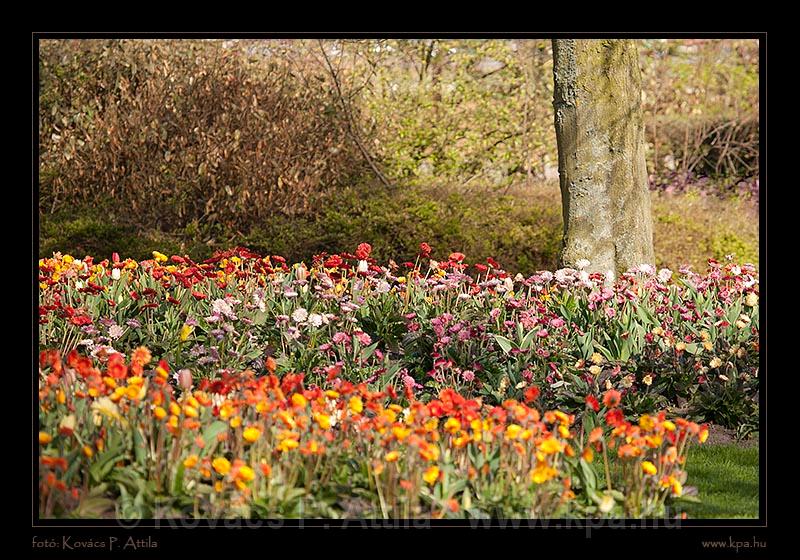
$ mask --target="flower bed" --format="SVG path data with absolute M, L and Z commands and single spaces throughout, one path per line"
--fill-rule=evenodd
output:
M 382 516 L 651 516 L 664 514 L 672 499 L 684 499 L 686 445 L 706 437 L 705 421 L 737 428 L 741 436 L 757 428 L 759 350 L 758 279 L 754 266 L 710 261 L 706 274 L 641 267 L 614 279 L 579 268 L 512 277 L 491 259 L 470 266 L 460 252 L 438 262 L 424 243 L 415 262 L 381 266 L 370 257 L 371 247 L 362 243 L 353 254 L 321 254 L 308 266 L 236 248 L 199 264 L 187 256 L 155 254 L 150 261 L 77 259 L 59 254 L 39 262 L 41 515 L 92 515 L 116 505 L 117 515 Z
M 575 415 L 555 410 L 542 412 L 535 406 L 540 391 L 530 386 L 522 402 L 510 399 L 495 407 L 446 389 L 427 403 L 416 400 L 410 388 L 404 400 L 390 387 L 379 393 L 331 374 L 327 389 L 305 386 L 301 374 L 256 376 L 252 371 L 201 382 L 198 389 L 177 389 L 170 384 L 168 365 L 162 361 L 152 370 L 146 370 L 152 356 L 144 347 L 135 350 L 128 365 L 115 353 L 102 368 L 73 351 L 63 363 L 56 351 L 41 353 L 42 381 L 40 392 L 40 515 L 94 516 L 115 506 L 122 517 L 337 517 L 353 515 L 376 517 L 534 517 L 623 515 L 630 517 L 664 515 L 669 501 L 683 497 L 684 465 L 689 444 L 707 439 L 708 428 L 682 419 L 668 420 L 664 413 L 628 422 L 619 408 L 620 394 L 613 389 L 604 394 L 602 415 L 591 412 L 575 427 Z M 621 477 L 610 477 L 609 460 L 621 468 Z
M 321 255 L 310 265 L 289 265 L 280 257 L 262 257 L 238 248 L 199 264 L 186 257 L 157 255 L 149 261 L 76 259 L 60 255 L 40 261 L 40 348 L 58 348 L 64 355 L 76 347 L 98 358 L 144 345 L 178 371 L 188 369 L 194 378 L 217 377 L 224 371 L 304 372 L 307 380 L 320 384 L 334 368 L 352 383 L 366 382 L 375 390 L 411 388 L 422 398 L 448 388 L 495 403 L 519 397 L 532 383 L 542 388 L 545 406 L 573 410 L 611 388 L 620 391 L 627 414 L 668 409 L 745 431 L 757 427 L 759 347 L 758 280 L 754 266 L 712 262 L 704 275 L 684 269 L 676 273 L 644 267 L 610 282 L 600 274 L 570 269 L 513 277 L 492 261 L 468 265 L 463 254 L 453 253 L 444 261 L 430 260 L 430 248 L 423 244 L 417 262 L 380 266 L 369 258 L 370 246 L 363 243 L 355 254 Z

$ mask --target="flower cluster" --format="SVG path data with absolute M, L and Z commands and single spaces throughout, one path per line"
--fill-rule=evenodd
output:
M 400 396 L 391 388 L 373 392 L 365 383 L 353 384 L 332 371 L 325 388 L 306 384 L 303 374 L 260 375 L 248 370 L 180 389 L 168 382 L 170 367 L 163 361 L 153 364 L 149 350 L 139 347 L 127 363 L 114 353 L 104 365 L 73 352 L 64 361 L 56 350 L 40 353 L 39 420 L 41 515 L 78 513 L 101 484 L 112 480 L 136 495 L 145 485 L 153 494 L 138 497 L 138 507 L 152 507 L 155 502 L 172 504 L 170 512 L 198 516 L 229 514 L 251 516 L 304 515 L 298 509 L 303 502 L 317 515 L 347 515 L 356 496 L 369 496 L 357 514 L 388 517 L 507 515 L 542 517 L 591 513 L 581 489 L 573 487 L 579 458 L 588 456 L 596 435 L 582 448 L 583 433 L 571 413 L 537 408 L 539 389 L 529 386 L 522 400 L 509 399 L 494 407 L 446 388 L 426 403 L 416 399 L 411 388 Z M 620 457 L 636 456 L 642 465 L 657 464 L 655 483 L 669 482 L 671 489 L 684 480 L 664 456 L 683 462 L 688 433 L 698 433 L 695 424 L 646 416 L 636 426 L 626 423 L 618 409 L 612 408 L 605 429 L 610 438 L 627 438 L 619 448 Z M 679 448 L 676 453 L 668 449 L 653 463 L 651 439 L 657 437 Z M 630 486 L 622 485 L 627 500 L 642 500 L 640 478 Z M 324 502 L 321 496 L 334 496 L 335 503 Z M 652 513 L 645 501 L 641 513 Z
M 463 253 L 452 253 L 444 260 L 432 260 L 432 248 L 422 243 L 417 261 L 381 266 L 371 258 L 371 246 L 361 243 L 354 254 L 320 254 L 309 264 L 290 265 L 280 256 L 262 257 L 244 249 L 233 249 L 200 263 L 187 256 L 155 254 L 153 259 L 138 262 L 114 256 L 104 261 L 58 254 L 39 262 L 39 316 L 41 349 L 56 347 L 65 354 L 75 349 L 104 361 L 116 353 L 129 357 L 138 346 L 146 346 L 194 379 L 216 378 L 228 371 L 304 372 L 307 378 L 321 384 L 333 369 L 353 383 L 367 382 L 372 389 L 414 390 L 422 400 L 448 387 L 495 404 L 520 397 L 527 386 L 540 385 L 543 401 L 548 407 L 571 409 L 609 389 L 621 391 L 626 412 L 641 413 L 689 402 L 695 416 L 733 427 L 757 426 L 759 346 L 759 284 L 754 266 L 711 261 L 705 275 L 683 268 L 677 273 L 644 265 L 612 279 L 600 273 L 589 273 L 583 260 L 577 267 L 513 277 L 492 259 L 469 265 Z

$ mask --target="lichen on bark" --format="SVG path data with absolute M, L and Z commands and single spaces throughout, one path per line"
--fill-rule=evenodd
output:
M 573 266 L 581 258 L 591 261 L 589 271 L 620 272 L 642 263 L 653 263 L 652 222 L 645 161 L 641 99 L 641 77 L 635 45 L 631 40 L 591 40 L 557 39 L 553 41 L 554 71 L 554 116 L 559 156 L 559 169 L 564 221 L 564 235 L 561 259 L 564 266 Z

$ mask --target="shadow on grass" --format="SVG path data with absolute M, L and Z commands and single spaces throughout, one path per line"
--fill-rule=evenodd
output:
M 734 518 L 757 518 L 759 507 L 759 447 L 742 447 L 735 444 L 697 446 L 690 451 L 687 467 L 688 473 L 688 485 L 697 486 L 701 503 L 695 504 L 686 504 L 683 508 L 691 518 L 727 519 Z

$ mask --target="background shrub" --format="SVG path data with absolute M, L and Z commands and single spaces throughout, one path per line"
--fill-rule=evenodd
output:
M 194 221 L 216 223 L 232 228 L 268 220 L 276 211 L 291 215 L 308 211 L 325 192 L 361 170 L 359 158 L 346 138 L 345 126 L 324 84 L 293 73 L 288 63 L 274 56 L 264 65 L 242 45 L 208 41 L 91 41 L 42 41 L 40 53 L 40 215 L 74 207 L 115 208 L 114 220 L 165 231 L 177 231 Z
M 59 251 L 108 257 L 113 251 L 143 259 L 154 249 L 203 256 L 233 245 L 249 245 L 261 251 L 305 261 L 318 252 L 348 250 L 361 241 L 371 242 L 380 258 L 413 259 L 422 240 L 443 252 L 459 249 L 477 258 L 493 256 L 510 270 L 525 272 L 557 266 L 562 227 L 552 115 L 552 52 L 548 40 L 383 40 L 324 41 L 52 40 L 40 42 L 40 179 L 39 184 L 40 256 Z M 702 270 L 708 256 L 758 260 L 758 218 L 754 203 L 739 194 L 721 201 L 717 195 L 745 182 L 758 191 L 758 42 L 751 40 L 647 40 L 640 42 L 648 161 L 653 183 L 666 193 L 653 195 L 657 263 L 674 269 L 686 262 Z M 689 184 L 698 191 L 674 197 Z

